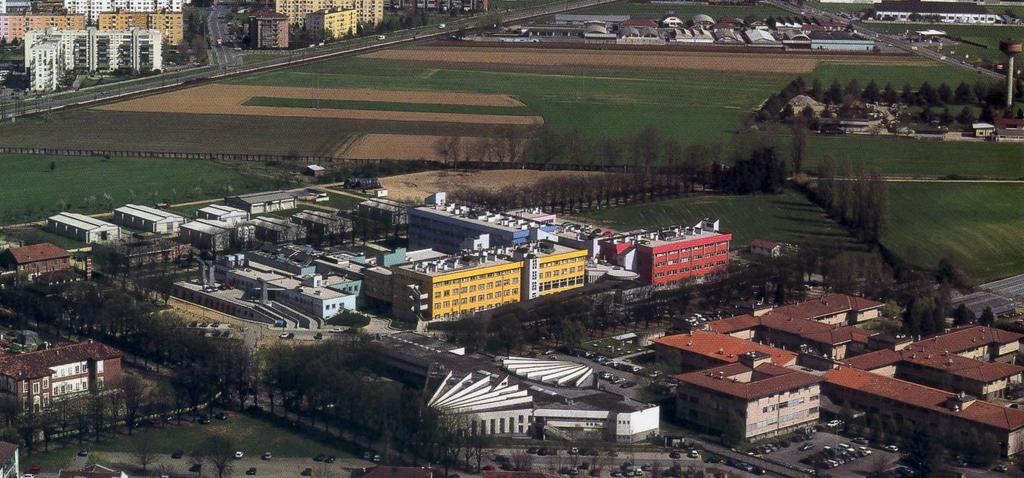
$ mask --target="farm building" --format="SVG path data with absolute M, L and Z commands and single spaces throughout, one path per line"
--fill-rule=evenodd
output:
M 365 218 L 391 226 L 396 226 L 408 223 L 408 216 L 406 206 L 398 202 L 386 199 L 375 198 L 364 201 L 359 204 L 357 211 L 359 216 Z
M 253 219 L 252 223 L 255 228 L 255 237 L 259 240 L 277 243 L 288 242 L 292 242 L 304 237 L 305 230 L 297 224 L 294 224 L 284 219 L 272 217 L 258 217 Z
M 999 16 L 993 13 L 983 6 L 974 3 L 921 1 L 917 0 L 905 0 L 903 1 L 883 1 L 875 9 L 875 19 L 885 21 L 918 21 L 932 19 L 945 23 L 976 24 L 993 24 L 999 22 Z
M 291 217 L 291 221 L 306 230 L 306 235 L 310 237 L 318 237 L 322 238 L 333 237 L 337 237 L 352 229 L 351 221 L 337 215 L 322 211 L 309 210 L 298 212 Z
M 286 191 L 272 191 L 227 197 L 225 200 L 226 205 L 246 211 L 251 214 L 258 214 L 276 211 L 292 209 L 296 207 L 296 199 L 293 193 Z
M 812 50 L 842 51 L 856 51 L 869 52 L 873 50 L 875 45 L 873 40 L 861 38 L 849 33 L 841 32 L 813 31 L 808 35 L 811 41 L 810 45 Z
M 121 232 L 117 225 L 85 215 L 66 212 L 62 212 L 48 218 L 46 229 L 51 232 L 83 242 L 87 243 L 104 242 L 119 239 Z
M 125 227 L 154 233 L 171 234 L 177 232 L 182 224 L 187 221 L 184 217 L 162 210 L 140 205 L 128 204 L 114 210 L 113 217 L 113 222 Z
M 249 213 L 244 210 L 228 206 L 214 204 L 202 208 L 197 211 L 197 218 L 217 221 L 226 222 L 230 224 L 235 224 L 247 221 L 249 220 Z
M 8 249 L 0 254 L 0 266 L 6 269 L 14 271 L 18 274 L 26 276 L 30 278 L 40 274 L 66 270 L 70 269 L 70 255 L 66 250 L 49 243 L 31 245 Z
M 781 43 L 769 32 L 758 29 L 748 29 L 743 32 L 743 36 L 749 44 L 759 46 L 781 46 Z
M 779 257 L 782 253 L 782 246 L 778 243 L 772 241 L 760 239 L 753 239 L 749 246 L 749 251 L 754 254 L 770 257 Z

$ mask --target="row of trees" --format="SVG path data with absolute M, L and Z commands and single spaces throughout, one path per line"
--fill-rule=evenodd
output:
M 817 184 L 812 195 L 827 213 L 854 232 L 858 239 L 873 244 L 879 243 L 884 232 L 886 222 L 885 213 L 887 209 L 887 189 L 881 175 L 876 171 L 866 171 L 860 167 L 854 168 L 847 163 L 837 163 L 827 158 L 819 167 Z

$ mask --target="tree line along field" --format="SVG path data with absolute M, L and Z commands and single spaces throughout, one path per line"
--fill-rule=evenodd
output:
M 1024 234 L 1024 214 L 1021 209 L 1024 199 L 1024 183 L 967 183 L 939 182 L 917 183 L 891 182 L 888 189 L 888 202 L 887 227 L 881 242 L 900 258 L 920 267 L 935 268 L 941 258 L 949 257 L 961 266 L 975 283 L 982 283 L 1024 272 L 1024 248 L 1020 245 Z
M 40 220 L 59 211 L 62 205 L 65 211 L 80 213 L 93 213 L 110 210 L 128 202 L 148 204 L 165 201 L 182 202 L 273 188 L 274 181 L 244 174 L 238 168 L 214 162 L 194 160 L 78 157 L 58 157 L 19 155 L 0 155 L 0 164 L 4 171 L 4 187 L 0 188 L 0 224 L 20 223 Z

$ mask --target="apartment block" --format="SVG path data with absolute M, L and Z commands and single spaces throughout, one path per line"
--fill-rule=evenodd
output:
M 383 21 L 383 12 L 384 0 L 279 0 L 276 4 L 277 11 L 286 15 L 292 25 L 301 27 L 305 22 L 307 14 L 330 9 L 347 10 L 355 10 L 357 15 L 357 23 L 375 25 Z
M 25 66 L 30 72 L 31 90 L 36 91 L 49 91 L 57 88 L 64 74 L 69 71 L 110 72 L 121 69 L 136 71 L 158 70 L 162 68 L 162 36 L 158 30 L 112 30 L 102 31 L 91 27 L 84 30 L 59 30 L 51 29 L 27 32 L 25 39 Z
M 86 17 L 82 15 L 54 15 L 32 14 L 11 14 L 7 15 L 0 15 L 0 38 L 8 42 L 24 40 L 25 34 L 31 30 L 43 30 L 47 29 L 64 30 L 81 30 L 86 28 Z
M 680 226 L 651 231 L 642 230 L 624 233 L 600 240 L 599 256 L 605 261 L 637 273 L 641 282 L 648 285 L 664 285 L 680 283 L 686 281 L 701 281 L 708 276 L 725 271 L 728 266 L 731 234 L 719 232 L 719 221 L 715 219 L 705 219 L 693 226 Z
M 289 17 L 285 14 L 268 10 L 264 10 L 251 15 L 249 29 L 251 47 L 257 49 L 284 49 L 289 47 Z M 294 196 L 290 199 L 294 205 Z M 250 212 L 258 212 L 250 208 Z
M 835 406 L 871 414 L 893 421 L 908 431 L 921 427 L 932 430 L 973 430 L 980 434 L 990 434 L 999 442 L 1003 456 L 1018 454 L 1024 447 L 1024 411 L 991 403 L 960 393 L 955 393 L 850 367 L 841 367 L 827 372 L 823 384 L 823 392 Z
M 678 375 L 680 385 L 677 390 L 677 418 L 700 428 L 718 433 L 744 437 L 749 442 L 782 434 L 818 422 L 821 377 L 801 371 L 773 365 L 770 355 L 758 352 L 749 352 L 740 356 L 738 362 L 709 369 Z
M 70 14 L 85 15 L 90 22 L 98 22 L 101 13 L 108 12 L 161 12 L 178 13 L 182 11 L 183 0 L 64 0 L 64 9 Z
M 865 354 L 849 359 L 843 362 L 848 366 L 895 378 L 902 379 L 956 393 L 964 393 L 984 399 L 1002 398 L 1010 384 L 1021 384 L 1024 368 L 1018 365 L 1001 362 L 989 362 L 961 356 L 946 351 L 934 353 L 924 348 L 912 345 L 900 351 L 885 349 Z
M 328 9 L 307 14 L 305 20 L 305 28 L 310 31 L 323 34 L 325 38 L 338 39 L 350 35 L 354 36 L 357 32 L 358 20 L 358 12 L 353 9 L 341 10 L 343 9 Z
M 183 13 L 167 12 L 131 12 L 121 11 L 119 12 L 104 12 L 99 14 L 97 25 L 100 30 L 128 30 L 134 28 L 160 31 L 164 43 L 174 45 L 180 44 L 183 38 Z
M 772 364 L 783 367 L 794 365 L 798 355 L 788 351 L 719 333 L 700 330 L 694 330 L 687 333 L 661 337 L 653 341 L 654 349 L 659 361 L 669 364 L 677 370 L 685 372 L 711 368 L 738 362 L 743 355 L 752 352 L 768 355 Z

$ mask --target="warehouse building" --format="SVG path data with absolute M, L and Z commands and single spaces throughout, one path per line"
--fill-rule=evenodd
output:
M 343 237 L 345 233 L 352 230 L 352 226 L 351 221 L 338 215 L 323 211 L 309 210 L 296 213 L 291 218 L 292 222 L 304 229 L 306 237 L 315 238 L 322 240 Z
M 255 236 L 257 240 L 268 242 L 278 243 L 293 242 L 305 237 L 305 230 L 297 224 L 295 224 L 285 219 L 273 217 L 264 217 L 255 217 L 251 222 L 255 230 Z
M 270 212 L 292 209 L 296 207 L 296 199 L 293 193 L 286 191 L 276 191 L 272 192 L 264 192 L 233 196 L 225 198 L 225 205 L 245 211 L 251 214 L 260 214 Z
M 401 226 L 407 224 L 408 220 L 407 209 L 405 205 L 391 200 L 380 198 L 375 198 L 360 202 L 357 208 L 357 213 L 360 217 L 392 227 Z
M 180 238 L 183 242 L 188 243 L 197 248 L 217 252 L 223 252 L 230 248 L 232 244 L 247 245 L 255 239 L 255 227 L 248 224 L 235 224 L 205 219 L 199 219 L 187 223 L 181 226 Z
M 657 405 L 640 402 L 612 392 L 599 389 L 591 368 L 574 362 L 508 357 L 499 360 L 493 357 L 467 353 L 464 349 L 430 337 L 409 332 L 383 336 L 371 343 L 371 350 L 387 365 L 404 377 L 426 386 L 427 405 L 445 414 L 460 415 L 468 418 L 467 432 L 472 435 L 486 435 L 500 437 L 538 438 L 546 434 L 572 440 L 599 440 L 620 443 L 639 443 L 656 436 L 660 428 L 660 409 Z
M 83 242 L 88 243 L 105 242 L 120 239 L 121 231 L 116 225 L 85 215 L 66 212 L 62 212 L 48 218 L 46 229 L 51 232 Z
M 875 19 L 883 21 L 938 21 L 944 23 L 971 24 L 993 24 L 1000 21 L 999 15 L 993 13 L 984 6 L 970 2 L 955 2 L 906 0 L 904 1 L 883 1 L 875 7 Z
M 206 219 L 215 221 L 226 222 L 230 224 L 236 224 L 248 221 L 250 216 L 247 211 L 229 206 L 213 204 L 199 209 L 196 216 L 200 219 Z
M 113 210 L 113 222 L 122 226 L 133 229 L 160 234 L 170 234 L 177 233 L 179 229 L 187 220 L 183 217 L 163 210 L 140 205 L 128 204 Z

